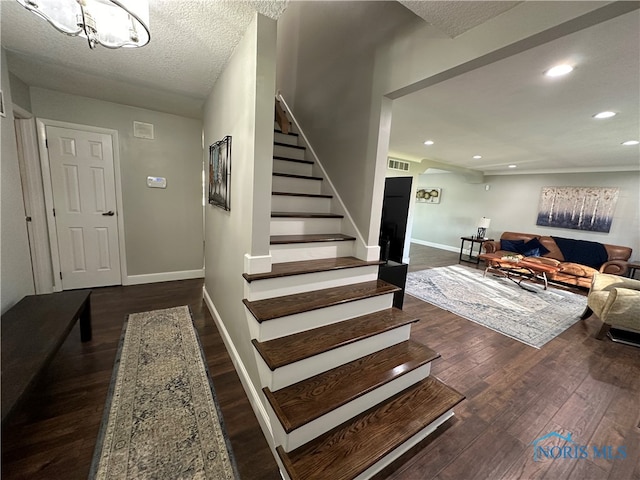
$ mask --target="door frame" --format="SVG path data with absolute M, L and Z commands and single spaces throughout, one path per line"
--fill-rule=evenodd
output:
M 45 203 L 53 270 L 54 291 L 62 291 L 62 281 L 59 274 L 61 269 L 55 218 L 53 214 L 53 194 L 50 163 L 46 140 L 46 127 L 50 126 L 90 132 L 109 135 L 111 137 L 113 154 L 115 182 L 119 252 L 120 272 L 120 284 L 125 286 L 127 277 L 126 262 L 126 254 L 124 236 L 124 222 L 120 163 L 119 152 L 118 131 L 105 128 L 53 120 L 37 118 L 36 121 Z
M 29 239 L 35 294 L 46 294 L 53 292 L 53 279 L 48 238 L 48 231 L 42 185 L 42 179 L 35 120 L 32 113 L 14 104 L 13 108 L 18 158 L 26 216 L 31 217 L 31 221 L 26 222 Z

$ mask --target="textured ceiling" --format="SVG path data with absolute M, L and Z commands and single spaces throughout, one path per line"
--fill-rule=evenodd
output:
M 424 1 L 398 0 L 402 4 L 424 20 L 447 35 L 453 38 L 495 17 L 521 3 L 520 1 Z
M 417 161 L 427 158 L 444 163 L 491 173 L 522 173 L 526 172 L 640 170 L 640 148 L 636 146 L 622 146 L 621 141 L 640 139 L 640 14 L 637 10 L 586 29 L 424 89 L 394 101 L 390 146 L 390 156 Z M 543 75 L 544 71 L 560 61 L 575 64 L 575 71 L 564 77 L 550 78 Z M 597 120 L 591 116 L 605 110 L 611 110 L 618 113 L 614 118 Z M 429 147 L 422 144 L 427 138 L 436 142 Z M 508 169 L 509 164 L 518 165 L 515 169 Z M 473 159 L 473 155 L 482 155 L 482 159 Z
M 56 31 L 45 21 L 32 14 L 12 0 L 1 0 L 2 44 L 6 51 L 10 70 L 29 85 L 190 116 L 199 117 L 202 103 L 252 19 L 256 11 L 276 20 L 285 9 L 288 1 L 150 0 L 150 17 L 151 43 L 142 48 L 111 50 L 100 47 L 92 51 L 83 39 L 64 36 Z

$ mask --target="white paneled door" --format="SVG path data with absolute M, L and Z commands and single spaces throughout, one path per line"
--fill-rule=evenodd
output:
M 121 284 L 120 261 L 112 138 L 108 134 L 49 126 L 46 128 L 57 237 L 63 290 Z

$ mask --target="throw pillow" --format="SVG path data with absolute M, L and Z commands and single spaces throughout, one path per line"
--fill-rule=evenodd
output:
M 534 238 L 523 244 L 516 246 L 518 253 L 520 253 L 526 257 L 537 257 L 549 253 L 549 250 L 541 244 L 538 238 Z
M 517 252 L 519 253 L 518 247 L 524 244 L 524 240 L 509 240 L 501 239 L 500 242 L 500 250 L 512 252 Z

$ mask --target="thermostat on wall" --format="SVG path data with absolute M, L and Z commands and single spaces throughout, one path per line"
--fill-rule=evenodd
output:
M 166 188 L 166 178 L 162 177 L 156 177 L 148 176 L 147 179 L 147 183 L 148 187 L 153 188 Z

